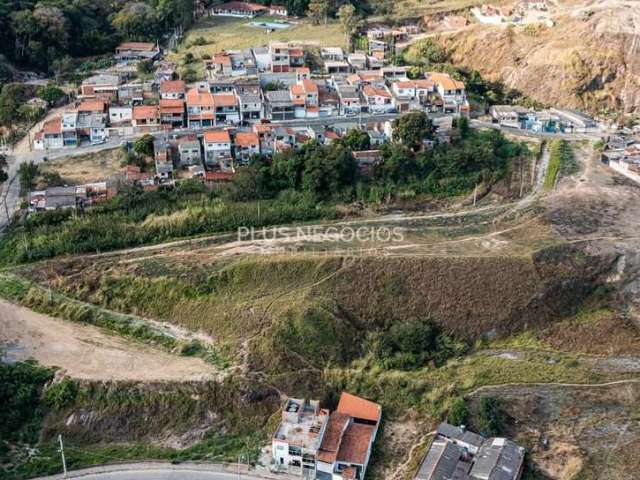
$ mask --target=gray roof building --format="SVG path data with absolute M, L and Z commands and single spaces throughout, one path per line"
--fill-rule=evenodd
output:
M 502 438 L 487 438 L 469 431 L 462 427 L 457 427 L 443 422 L 438 428 L 436 435 L 416 475 L 415 480 L 517 480 L 521 477 L 524 461 L 524 449 L 508 439 Z

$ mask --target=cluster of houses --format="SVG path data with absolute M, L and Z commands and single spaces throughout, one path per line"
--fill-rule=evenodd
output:
M 322 48 L 318 53 L 321 65 L 314 65 L 314 76 L 306 62 L 307 53 L 302 45 L 274 42 L 265 47 L 218 53 L 204 60 L 207 79 L 189 85 L 175 78 L 172 65 L 162 61 L 159 48 L 153 43 L 125 42 L 116 49 L 117 64 L 84 80 L 79 89 L 75 106 L 46 122 L 33 141 L 36 149 L 47 150 L 78 147 L 82 142 L 103 143 L 111 136 L 125 137 L 150 133 L 156 136 L 155 155 L 156 175 L 162 179 L 172 178 L 175 169 L 189 170 L 189 175 L 206 176 L 207 171 L 233 172 L 235 165 L 245 163 L 254 154 L 269 156 L 288 148 L 294 148 L 311 139 L 326 144 L 339 138 L 351 128 L 363 128 L 369 135 L 373 146 L 391 140 L 391 121 L 398 114 L 411 111 L 425 111 L 447 118 L 470 113 L 464 84 L 445 73 L 429 72 L 422 78 L 409 80 L 407 67 L 384 64 L 385 41 L 395 38 L 402 39 L 409 27 L 397 30 L 378 29 L 371 34 L 372 40 L 380 39 L 379 50 L 347 54 L 339 47 Z M 149 81 L 131 80 L 131 67 L 135 68 L 142 61 L 153 61 L 158 66 L 154 79 Z M 362 155 L 363 167 L 369 162 L 371 155 Z M 131 178 L 148 174 L 132 170 Z M 384 119 L 371 115 L 390 115 Z
M 29 212 L 33 212 L 57 210 L 76 209 L 82 211 L 85 207 L 101 203 L 115 197 L 117 193 L 116 185 L 106 182 L 70 186 L 50 187 L 43 190 L 34 191 L 30 192 L 28 200 L 28 208 Z
M 343 391 L 335 411 L 331 412 L 320 407 L 318 400 L 287 398 L 282 409 L 280 421 L 272 437 L 271 448 L 272 463 L 274 471 L 311 480 L 364 480 L 374 443 L 381 421 L 381 406 Z M 519 480 L 523 473 L 525 450 L 509 439 L 498 437 L 488 438 L 465 429 L 441 422 L 414 479 L 417 480 Z
M 276 471 L 297 475 L 304 479 L 331 480 L 364 480 L 375 439 L 380 425 L 382 412 L 380 405 L 347 393 L 343 391 L 335 412 L 320 408 L 319 401 L 288 398 L 283 408 L 281 420 L 272 438 L 272 460 Z
M 84 140 L 95 144 L 104 142 L 112 133 L 123 135 L 187 128 L 193 130 L 245 126 L 264 121 L 277 122 L 291 120 L 327 118 L 342 116 L 401 113 L 414 110 L 461 115 L 468 115 L 469 107 L 464 84 L 445 73 L 429 72 L 421 79 L 408 79 L 408 67 L 385 65 L 383 57 L 357 52 L 347 55 L 338 47 L 320 49 L 323 72 L 314 77 L 305 61 L 305 51 L 300 45 L 274 42 L 265 47 L 217 53 L 212 58 L 204 60 L 207 79 L 191 85 L 172 78 L 170 66 L 152 81 L 129 81 L 129 71 L 99 73 L 84 80 L 79 90 L 77 107 L 49 120 L 35 137 L 35 148 L 44 150 L 76 147 Z M 129 67 L 142 60 L 159 60 L 157 45 L 137 42 L 128 42 L 117 48 L 116 55 L 122 68 Z M 386 38 L 403 32 L 380 30 L 379 34 Z M 160 62 L 160 69 L 167 66 Z
M 521 0 L 511 5 L 503 5 L 483 4 L 477 8 L 473 8 L 472 12 L 480 23 L 497 25 L 506 23 L 511 24 L 523 24 L 543 21 L 549 23 L 549 27 L 554 25 L 549 14 L 549 8 L 547 0 Z
M 602 162 L 610 167 L 617 172 L 640 184 L 640 144 L 635 138 L 621 135 L 617 135 L 609 138 L 604 147 L 601 157 Z
M 538 111 L 533 109 L 515 105 L 495 105 L 490 108 L 490 113 L 494 122 L 499 124 L 504 127 L 526 130 L 539 133 L 595 133 L 599 132 L 599 125 L 595 120 L 583 113 L 575 110 L 554 108 Z
M 414 480 L 519 480 L 523 472 L 525 451 L 511 440 L 500 437 L 488 438 L 470 431 L 464 428 L 442 423 L 438 428 L 435 436 L 421 464 Z

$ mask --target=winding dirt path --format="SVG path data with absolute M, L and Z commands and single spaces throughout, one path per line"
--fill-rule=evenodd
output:
M 59 367 L 74 378 L 94 380 L 167 381 L 190 381 L 216 379 L 218 375 L 216 369 L 199 358 L 181 357 L 111 335 L 96 327 L 55 319 L 0 300 L 0 352 L 9 361 L 18 361 L 33 358 L 43 365 Z

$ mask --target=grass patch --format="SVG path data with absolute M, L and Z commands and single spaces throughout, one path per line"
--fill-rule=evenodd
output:
M 546 176 L 542 187 L 547 191 L 553 190 L 560 177 L 571 175 L 578 171 L 578 165 L 575 159 L 573 150 L 569 142 L 565 140 L 553 140 L 550 145 L 550 158 Z
M 274 41 L 299 42 L 312 46 L 336 46 L 345 47 L 345 38 L 340 22 L 334 21 L 326 25 L 313 25 L 306 19 L 297 20 L 289 28 L 278 30 L 268 33 L 262 28 L 250 26 L 250 21 L 258 22 L 283 20 L 279 18 L 261 17 L 254 19 L 247 19 L 228 17 L 211 16 L 203 18 L 193 27 L 189 31 L 175 54 L 170 54 L 168 59 L 181 60 L 183 55 L 188 52 L 192 53 L 196 59 L 200 59 L 205 53 L 210 55 L 220 51 L 262 46 Z M 202 69 L 201 61 L 192 66 Z
M 30 216 L 23 222 L 15 226 L 6 234 L 0 247 L 0 265 L 9 265 L 36 261 L 61 255 L 105 251 L 206 234 L 234 231 L 241 227 L 258 227 L 308 221 L 323 218 L 335 218 L 337 214 L 334 206 L 320 204 L 305 198 L 243 202 L 233 202 L 220 199 L 198 182 L 184 182 L 174 189 L 151 192 L 143 192 L 137 189 L 126 190 L 112 200 L 102 205 L 88 209 L 83 216 L 67 211 L 46 212 Z

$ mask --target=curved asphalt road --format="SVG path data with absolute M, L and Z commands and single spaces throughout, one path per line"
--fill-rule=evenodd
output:
M 219 472 L 187 470 L 135 470 L 133 471 L 121 471 L 84 475 L 80 477 L 70 477 L 73 478 L 81 478 L 84 480 L 238 480 L 238 478 L 245 480 L 264 480 L 260 477 L 253 477 L 241 474 L 239 478 L 237 474 Z
M 69 471 L 66 478 L 61 474 L 44 477 L 40 477 L 34 480 L 56 480 L 71 479 L 94 480 L 275 480 L 292 480 L 301 478 L 282 474 L 277 475 L 270 473 L 266 470 L 259 472 L 252 471 L 248 472 L 244 464 L 239 473 L 233 464 L 190 463 L 174 464 L 159 462 L 140 462 L 142 463 L 116 464 L 93 467 L 80 470 Z

